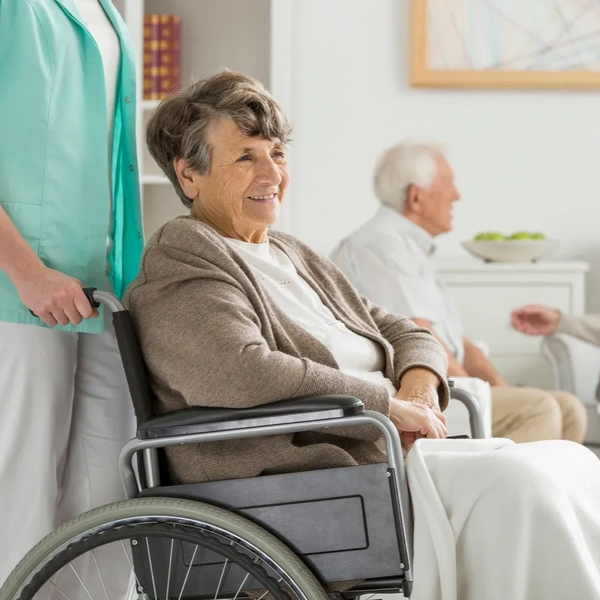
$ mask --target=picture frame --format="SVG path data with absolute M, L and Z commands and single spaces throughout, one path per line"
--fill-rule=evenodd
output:
M 410 82 L 413 87 L 472 88 L 600 89 L 600 0 L 473 0 L 411 0 L 410 28 L 411 32 Z

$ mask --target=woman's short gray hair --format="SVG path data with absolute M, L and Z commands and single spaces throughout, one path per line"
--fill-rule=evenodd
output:
M 379 159 L 376 166 L 374 178 L 374 186 L 377 197 L 384 204 L 398 211 L 403 209 L 410 186 L 414 185 L 426 189 L 430 188 L 437 174 L 437 157 L 446 155 L 446 151 L 442 145 L 432 142 L 428 142 L 411 139 L 397 144 L 386 151 Z
M 244 135 L 281 140 L 284 144 L 288 142 L 291 128 L 282 110 L 258 80 L 234 71 L 224 70 L 198 81 L 162 101 L 148 122 L 147 131 L 147 144 L 150 153 L 169 179 L 186 207 L 192 207 L 192 200 L 186 196 L 179 183 L 174 166 L 174 159 L 184 159 L 190 168 L 203 175 L 210 172 L 212 149 L 207 140 L 208 127 L 219 118 L 231 119 Z

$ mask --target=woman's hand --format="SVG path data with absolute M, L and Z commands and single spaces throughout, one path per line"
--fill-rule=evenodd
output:
M 392 398 L 390 402 L 390 418 L 393 422 L 400 433 L 403 447 L 408 451 L 417 439 L 424 437 L 429 438 L 445 438 L 447 435 L 446 420 L 443 414 L 437 410 L 431 408 L 423 404 Z
M 511 318 L 512 326 L 518 331 L 525 334 L 535 336 L 544 336 L 552 334 L 556 328 L 560 319 L 560 311 L 548 307 L 536 305 L 527 305 L 512 312 Z
M 391 404 L 390 417 L 395 424 L 400 433 L 403 446 L 409 451 L 415 440 L 423 437 L 443 438 L 447 437 L 446 419 L 439 409 L 439 401 L 438 390 L 440 383 L 439 377 L 430 370 L 416 367 L 405 372 L 400 383 L 400 387 Z
M 43 266 L 32 275 L 19 282 L 17 286 L 17 291 L 23 304 L 49 326 L 73 324 L 77 325 L 84 319 L 98 316 L 98 311 L 91 306 L 82 289 L 82 285 L 80 281 L 53 269 Z
M 428 369 L 416 367 L 405 372 L 401 380 L 399 389 L 394 398 L 423 404 L 431 408 L 439 410 L 439 402 L 438 389 L 441 382 L 437 375 Z

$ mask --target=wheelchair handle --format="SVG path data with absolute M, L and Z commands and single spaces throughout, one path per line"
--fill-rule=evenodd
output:
M 83 288 L 83 291 L 91 305 L 94 309 L 98 308 L 100 306 L 100 302 L 99 301 L 95 299 L 95 295 L 94 295 L 97 290 L 96 288 L 90 287 L 85 287 L 87 288 Z
M 106 292 L 102 292 L 93 287 L 85 287 L 81 288 L 93 309 L 97 309 L 101 304 L 105 303 L 114 311 L 122 310 L 123 307 L 110 301 L 113 299 L 118 300 L 113 295 Z M 39 317 L 32 310 L 28 311 L 35 317 Z

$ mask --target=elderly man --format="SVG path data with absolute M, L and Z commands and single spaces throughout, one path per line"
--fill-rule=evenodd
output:
M 453 204 L 461 198 L 455 185 L 453 172 L 442 148 L 434 144 L 406 141 L 389 149 L 378 162 L 375 175 L 375 192 L 382 205 L 374 217 L 342 242 L 333 252 L 332 258 L 360 292 L 389 311 L 410 317 L 417 324 L 431 330 L 447 350 L 449 361 L 449 376 L 479 377 L 492 385 L 492 430 L 495 437 L 506 437 L 518 442 L 552 439 L 563 439 L 582 442 L 586 431 L 586 412 L 579 400 L 569 393 L 509 386 L 478 347 L 463 334 L 460 318 L 448 291 L 437 277 L 431 259 L 434 249 L 434 238 L 451 230 Z

